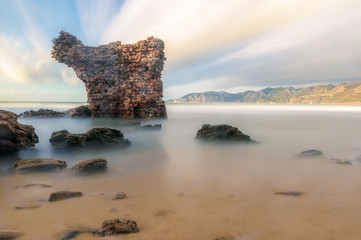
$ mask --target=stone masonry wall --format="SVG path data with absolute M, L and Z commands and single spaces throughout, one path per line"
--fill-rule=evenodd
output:
M 96 47 L 92 47 L 84 46 L 81 41 L 74 36 L 66 32 L 62 31 L 58 37 L 53 40 L 53 49 L 51 53 L 52 57 L 68 66 L 73 68 L 77 76 L 84 82 L 86 87 L 89 106 L 93 117 L 137 118 L 167 118 L 165 103 L 162 99 L 163 95 L 163 87 L 161 79 L 161 74 L 165 60 L 164 53 L 164 41 L 151 37 L 133 44 L 123 44 L 119 41 Z

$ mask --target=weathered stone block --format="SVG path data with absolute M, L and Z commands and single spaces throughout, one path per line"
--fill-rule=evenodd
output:
M 87 92 L 89 107 L 92 117 L 105 117 L 130 118 L 163 118 L 167 117 L 165 104 L 162 99 L 163 93 L 163 85 L 161 79 L 161 73 L 163 69 L 165 59 L 164 54 L 164 41 L 151 37 L 133 44 L 122 44 L 118 42 L 92 47 L 83 46 L 83 43 L 74 36 L 66 32 L 62 31 L 58 37 L 53 40 L 53 49 L 51 53 L 53 58 L 62 63 L 74 69 L 76 74 L 85 84 Z

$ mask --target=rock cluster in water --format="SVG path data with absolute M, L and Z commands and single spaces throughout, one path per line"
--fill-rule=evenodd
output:
M 73 68 L 76 74 L 86 85 L 89 107 L 92 117 L 140 118 L 163 118 L 167 116 L 165 104 L 162 99 L 163 93 L 163 87 L 161 79 L 161 74 L 165 60 L 164 51 L 164 41 L 151 37 L 133 44 L 123 44 L 119 41 L 96 47 L 92 47 L 84 46 L 83 43 L 74 36 L 66 32 L 61 31 L 59 36 L 53 40 L 53 49 L 51 53 L 53 58 L 62 63 Z
M 91 112 L 88 106 L 87 105 L 84 105 L 71 109 L 64 111 L 65 115 L 74 118 L 80 118 L 89 117 L 91 116 Z
M 20 114 L 19 113 L 19 117 L 28 118 L 47 118 L 60 117 L 64 117 L 65 115 L 65 113 L 64 112 L 56 111 L 48 109 L 40 109 L 36 111 L 32 110 L 28 111 L 26 111 Z
M 38 137 L 35 133 L 35 129 L 31 125 L 27 125 L 21 124 L 17 121 L 18 116 L 13 113 L 8 111 L 0 110 L 0 153 L 9 152 L 13 152 L 21 150 L 24 150 L 29 147 L 34 147 L 39 141 Z
M 160 124 L 156 124 L 152 125 L 148 124 L 150 125 L 145 125 L 136 127 L 136 130 L 160 130 L 162 129 L 162 125 Z
M 235 127 L 228 125 L 224 124 L 220 125 L 216 125 L 204 124 L 201 129 L 198 130 L 196 134 L 196 139 L 211 141 L 219 140 L 224 141 L 237 141 L 247 143 L 256 143 L 256 141 L 252 140 L 249 136 L 244 134 Z
M 129 146 L 131 142 L 127 139 L 125 139 L 123 134 L 118 129 L 112 129 L 104 127 L 105 128 L 94 128 L 90 130 L 83 134 L 76 134 L 70 133 L 66 130 L 56 131 L 58 132 L 53 132 L 49 140 L 52 145 L 54 149 L 64 149 L 79 148 L 95 146 L 100 145 L 114 145 L 116 144 L 120 146 Z
M 24 118 L 48 118 L 65 117 L 78 118 L 91 117 L 91 112 L 88 106 L 87 105 L 83 105 L 78 107 L 66 110 L 61 112 L 48 109 L 31 110 L 23 112 L 24 113 L 19 114 L 19 117 Z

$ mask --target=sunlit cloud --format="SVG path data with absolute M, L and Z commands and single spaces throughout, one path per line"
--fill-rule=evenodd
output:
M 118 12 L 120 8 L 121 0 L 91 0 L 93 1 L 85 0 L 76 0 L 77 11 L 79 16 L 80 22 L 87 41 L 95 45 L 99 44 L 100 37 L 103 33 L 106 28 L 114 15 Z
M 0 32 L 0 82 L 10 82 L 28 84 L 43 82 L 55 82 L 63 81 L 72 85 L 74 85 L 75 82 L 72 75 L 68 71 L 66 66 L 58 64 L 50 55 L 51 47 L 51 38 L 42 25 L 34 19 L 33 13 L 28 11 L 26 4 L 20 1 L 14 1 L 21 14 L 24 31 L 19 35 L 13 36 Z
M 296 0 L 292 1 L 277 0 L 273 1 L 263 0 L 256 1 L 252 0 L 235 1 L 231 0 L 220 1 L 216 0 L 178 0 L 174 1 L 160 0 L 127 0 L 121 10 L 105 31 L 101 39 L 102 43 L 119 40 L 131 43 L 153 35 L 164 40 L 166 44 L 166 51 L 168 58 L 168 67 L 172 67 L 190 60 L 201 57 L 236 46 L 241 42 L 246 41 L 253 37 L 293 21 L 315 14 L 320 14 L 326 11 L 332 12 L 347 6 L 354 1 L 343 1 L 339 0 L 321 1 Z
M 49 75 L 46 72 L 50 62 L 48 58 L 43 56 L 42 53 L 37 52 L 36 49 L 30 50 L 26 48 L 19 39 L 9 38 L 4 36 L 0 36 L 0 73 L 1 79 L 14 81 L 24 83 L 31 82 L 36 77 L 40 77 L 44 74 Z
M 82 83 L 76 75 L 73 69 L 69 68 L 66 68 L 62 70 L 62 77 L 65 82 L 68 83 L 73 86 L 79 85 Z
M 111 0 L 78 0 L 74 1 L 55 1 L 59 9 L 67 9 L 61 16 L 68 17 L 69 10 L 73 9 L 71 19 L 78 22 L 77 32 L 70 32 L 76 35 L 87 45 L 105 44 L 118 40 L 124 43 L 133 43 L 151 36 L 157 37 L 165 41 L 165 51 L 167 59 L 163 73 L 164 93 L 165 99 L 178 97 L 190 92 L 214 90 L 223 90 L 232 92 L 265 87 L 344 82 L 354 80 L 361 80 L 361 2 L 357 0 L 271 0 L 223 0 L 127 0 L 123 1 Z M 51 45 L 50 40 L 64 27 L 62 19 L 45 19 L 49 22 L 42 22 L 39 17 L 45 9 L 28 6 L 36 1 L 25 1 L 17 0 L 11 3 L 17 4 L 20 18 L 16 22 L 24 25 L 14 27 L 22 30 L 17 34 L 9 34 L 0 28 L 0 82 L 21 84 L 30 86 L 35 83 L 61 83 L 70 88 L 82 86 L 82 82 L 77 79 L 73 70 L 64 65 L 60 64 L 50 57 Z

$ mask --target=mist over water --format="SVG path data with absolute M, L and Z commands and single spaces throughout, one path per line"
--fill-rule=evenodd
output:
M 142 120 L 142 124 L 162 123 L 162 131 L 136 131 L 134 126 L 122 126 L 118 119 L 74 119 L 66 118 L 44 119 L 18 119 L 21 123 L 34 125 L 40 141 L 34 149 L 19 152 L 1 164 L 0 190 L 0 226 L 13 226 L 25 232 L 25 239 L 43 236 L 47 239 L 58 239 L 56 233 L 79 226 L 99 227 L 104 220 L 128 216 L 137 221 L 141 230 L 138 234 L 125 235 L 124 239 L 208 239 L 229 235 L 239 239 L 341 239 L 359 239 L 361 232 L 355 225 L 361 217 L 361 208 L 359 204 L 361 197 L 361 163 L 352 160 L 361 153 L 360 131 L 361 108 L 357 106 L 230 105 L 171 105 L 167 106 L 168 120 Z M 10 175 L 7 168 L 16 157 L 24 158 L 47 157 L 68 161 L 68 167 L 81 160 L 99 157 L 107 158 L 109 169 L 108 173 L 82 177 L 73 177 L 60 173 L 38 173 L 23 175 Z M 127 149 L 104 148 L 62 152 L 53 151 L 49 141 L 52 132 L 65 129 L 73 133 L 82 133 L 94 127 L 118 128 L 133 144 Z M 195 140 L 196 131 L 205 123 L 216 124 L 230 124 L 260 143 L 251 145 L 203 143 Z M 50 193 L 59 190 L 83 191 L 85 197 L 54 203 L 41 202 L 42 207 L 38 209 L 19 211 L 14 210 L 14 206 L 23 202 L 46 200 Z M 297 153 L 309 149 L 317 149 L 322 151 L 326 157 L 315 159 L 299 159 L 294 157 Z M 51 184 L 52 189 L 11 189 L 16 185 L 36 182 Z M 129 197 L 123 201 L 111 201 L 111 194 L 116 189 L 124 189 Z M 274 195 L 275 191 L 300 191 L 305 193 L 299 197 Z M 332 158 L 350 159 L 353 165 L 337 165 Z M 169 214 L 158 217 L 155 212 L 168 209 Z M 34 224 L 31 220 L 34 215 L 38 216 L 38 223 Z M 93 235 L 76 239 L 97 239 Z M 12 111 L 19 113 L 19 109 L 12 107 Z M 110 208 L 116 208 L 117 212 L 110 212 Z

